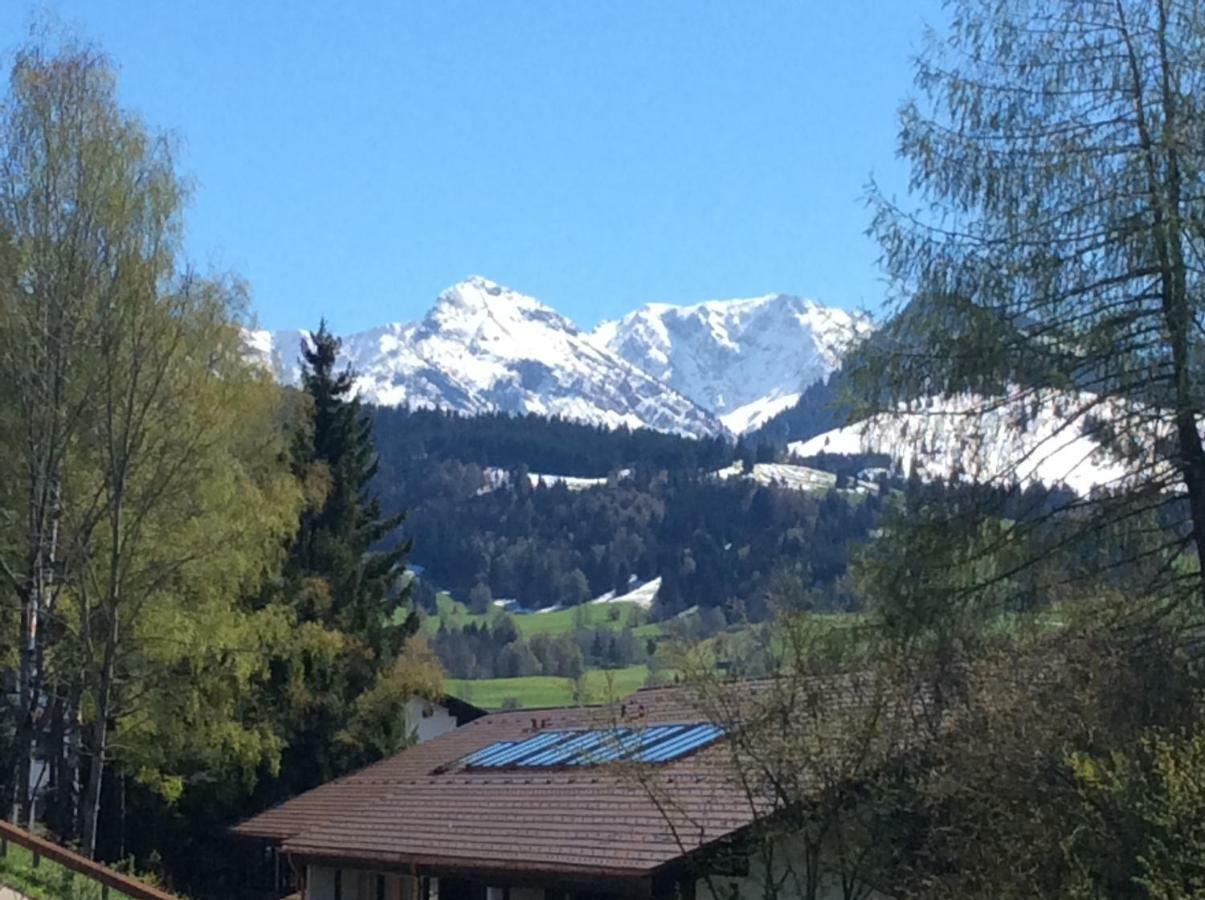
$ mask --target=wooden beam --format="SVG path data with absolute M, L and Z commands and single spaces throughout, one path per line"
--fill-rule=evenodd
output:
M 111 887 L 132 900 L 179 900 L 172 895 L 142 883 L 128 876 L 86 858 L 66 848 L 27 832 L 8 823 L 0 821 L 0 841 L 6 845 L 9 841 L 31 851 L 36 866 L 42 857 L 100 884 L 103 891 Z

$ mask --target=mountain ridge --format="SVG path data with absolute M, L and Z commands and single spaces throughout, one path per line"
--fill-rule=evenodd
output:
M 823 305 L 812 299 L 780 293 L 744 299 L 712 300 L 684 305 L 649 303 L 617 320 L 602 323 L 591 333 L 594 340 L 716 414 L 732 433 L 741 434 L 752 430 L 777 413 L 794 404 L 807 386 L 830 375 L 850 346 L 871 331 L 868 318 Z
M 343 337 L 342 359 L 355 371 L 357 392 L 367 401 L 381 405 L 447 409 L 469 414 L 497 412 L 555 415 L 594 425 L 640 427 L 697 437 L 746 433 L 771 415 L 793 404 L 807 384 L 828 374 L 837 365 L 843 344 L 838 332 L 870 328 L 864 319 L 787 294 L 682 305 L 651 303 L 588 332 L 540 301 L 477 275 L 444 289 L 422 319 L 411 323 L 393 322 Z M 297 384 L 301 376 L 295 348 L 310 335 L 305 330 L 246 331 L 248 353 L 269 367 L 282 383 Z

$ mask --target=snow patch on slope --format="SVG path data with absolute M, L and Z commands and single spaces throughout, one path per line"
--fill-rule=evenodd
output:
M 778 414 L 794 406 L 802 395 L 796 392 L 764 397 L 719 416 L 720 420 L 728 430 L 735 434 L 742 434 L 755 430 Z
M 891 457 L 904 475 L 914 471 L 919 477 L 1027 484 L 1063 485 L 1083 495 L 1098 487 L 1119 485 L 1128 469 L 1083 430 L 1088 410 L 1098 417 L 1120 417 L 1125 414 L 1117 404 L 1102 403 L 1088 393 L 1039 396 L 1019 390 L 1005 397 L 988 398 L 967 394 L 950 398 L 934 397 L 900 407 L 897 413 L 884 413 L 788 446 L 793 456 L 881 454 Z
M 562 484 L 570 491 L 582 491 L 608 484 L 610 477 L 588 477 L 529 472 L 527 476 L 528 482 L 533 488 L 544 487 L 548 488 Z M 511 484 L 511 474 L 509 470 L 496 467 L 484 467 L 482 471 L 483 483 L 476 493 L 480 496 Z M 617 471 L 615 475 L 616 479 L 623 480 L 631 476 L 631 470 L 626 468 Z
M 621 594 L 611 591 L 599 596 L 588 602 L 595 604 L 626 603 L 633 603 L 643 608 L 647 609 L 651 607 L 661 586 L 661 578 L 657 577 L 641 584 L 638 584 L 630 590 Z
M 765 486 L 773 486 L 807 492 L 822 492 L 836 487 L 837 476 L 829 472 L 800 465 L 776 463 L 755 463 L 751 472 L 745 473 L 742 463 L 738 462 L 714 472 L 712 476 L 721 480 L 736 478 L 748 479 Z

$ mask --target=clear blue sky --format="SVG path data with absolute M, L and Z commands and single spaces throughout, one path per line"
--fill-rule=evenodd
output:
M 100 44 L 120 63 L 122 102 L 184 140 L 182 168 L 197 184 L 189 219 L 189 250 L 198 263 L 237 271 L 250 281 L 258 318 L 268 327 L 305 327 L 325 314 L 339 332 L 420 317 L 440 289 L 470 274 L 483 274 L 548 302 L 586 327 L 651 300 L 678 302 L 785 291 L 848 307 L 877 307 L 884 293 L 861 197 L 868 175 L 902 191 L 907 175 L 895 157 L 895 110 L 911 89 L 910 56 L 921 46 L 922 26 L 945 21 L 939 0 L 604 0 L 326 0 L 39 0 L 38 7 Z M 34 8 L 18 0 L 0 2 L 0 44 L 9 49 L 23 38 Z

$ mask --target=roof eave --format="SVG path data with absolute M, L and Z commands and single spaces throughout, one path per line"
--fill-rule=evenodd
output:
M 300 863 L 379 867 L 389 870 L 421 875 L 473 875 L 484 878 L 494 876 L 504 881 L 525 880 L 550 880 L 560 882 L 578 882 L 595 885 L 603 881 L 628 888 L 621 892 L 646 896 L 651 885 L 654 872 L 665 868 L 672 860 L 645 867 L 626 867 L 532 862 L 520 860 L 478 859 L 420 854 L 402 854 L 365 851 L 344 852 L 286 842 L 282 849 L 285 854 Z

